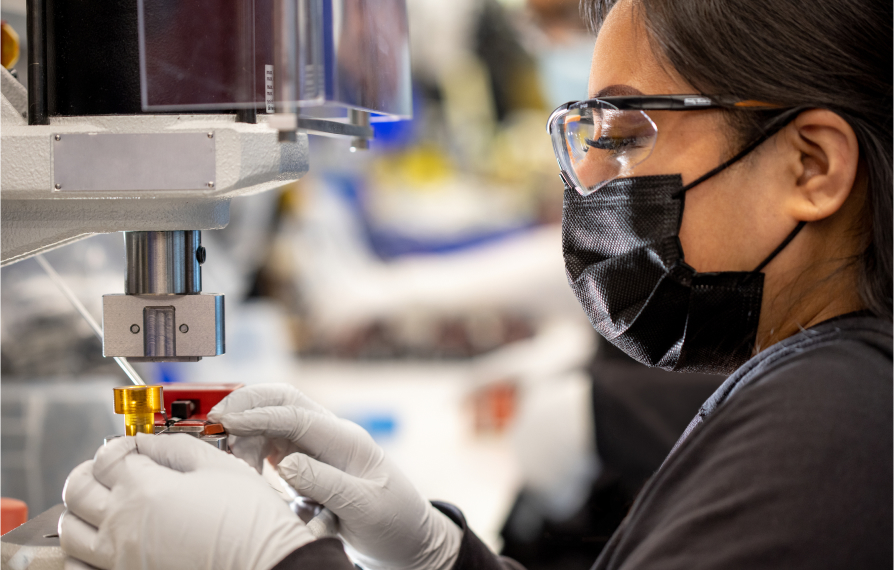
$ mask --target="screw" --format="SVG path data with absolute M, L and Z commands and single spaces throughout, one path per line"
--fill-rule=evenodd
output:
M 207 187 L 212 188 L 214 187 L 214 182 L 212 181 L 210 181 L 206 183 Z
M 206 259 L 206 250 L 203 246 L 199 246 L 196 251 L 196 259 L 197 261 L 200 265 L 204 263 Z
M 207 135 L 208 138 L 210 139 L 214 137 L 214 133 L 212 132 L 208 132 Z
M 61 139 L 61 135 L 57 134 L 56 133 L 55 137 L 54 137 L 56 141 L 60 141 Z
M 183 333 L 187 333 L 189 329 L 187 325 L 185 324 L 181 324 L 179 327 L 180 332 Z
M 140 328 L 139 325 L 136 324 L 132 324 L 130 328 L 130 330 L 133 334 L 137 334 L 140 332 Z
M 60 183 L 56 183 L 54 186 L 55 189 L 57 190 L 61 190 L 62 186 Z

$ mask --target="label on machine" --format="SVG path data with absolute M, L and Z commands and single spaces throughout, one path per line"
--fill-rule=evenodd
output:
M 53 135 L 53 184 L 56 191 L 136 191 L 207 190 L 215 187 L 215 140 L 208 132 L 195 133 L 164 133 L 130 134 L 102 133 Z

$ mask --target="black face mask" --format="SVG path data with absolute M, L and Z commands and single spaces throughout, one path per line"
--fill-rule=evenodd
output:
M 686 263 L 678 236 L 686 191 L 716 174 L 741 158 L 767 137 L 762 137 L 730 160 L 685 187 L 680 175 L 647 176 L 616 179 L 586 197 L 566 186 L 563 213 L 563 249 L 566 271 L 572 288 L 596 330 L 614 345 L 643 364 L 669 370 L 729 374 L 751 357 L 755 343 L 763 292 L 763 268 L 791 241 L 805 224 L 800 223 L 779 247 L 751 272 L 698 273 Z

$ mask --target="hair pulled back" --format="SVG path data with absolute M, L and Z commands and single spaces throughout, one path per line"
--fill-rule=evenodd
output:
M 867 185 L 867 197 L 864 217 L 865 247 L 855 262 L 859 267 L 859 291 L 862 301 L 875 315 L 892 320 L 892 198 L 894 187 L 892 173 L 892 3 L 869 0 L 634 0 L 655 48 L 681 76 L 704 95 L 727 95 L 772 103 L 785 107 L 812 107 L 829 109 L 844 118 L 855 131 L 860 151 L 859 179 Z M 768 113 L 730 110 L 730 121 L 744 142 L 756 138 L 771 117 Z M 617 0 L 582 0 L 581 11 L 596 32 Z

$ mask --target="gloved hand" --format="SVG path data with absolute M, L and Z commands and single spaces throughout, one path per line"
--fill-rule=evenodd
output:
M 350 555 L 367 570 L 393 569 L 406 570 L 447 570 L 454 567 L 463 533 L 453 522 L 429 503 L 395 465 L 390 461 L 368 433 L 354 423 L 336 417 L 291 386 L 278 384 L 249 386 L 235 391 L 213 408 L 208 416 L 212 421 L 221 422 L 231 435 L 235 455 L 245 454 L 246 460 L 252 462 L 271 453 L 273 462 L 285 456 L 278 464 L 279 474 L 302 495 L 322 504 L 338 516 L 340 534 L 349 547 Z
M 65 554 L 102 569 L 139 568 L 143 570 L 181 568 L 269 570 L 290 553 L 315 539 L 267 482 L 241 461 L 189 435 L 139 435 L 116 439 L 99 449 L 94 460 L 83 462 L 70 473 L 63 491 L 63 500 L 67 509 L 59 521 L 60 542 Z

